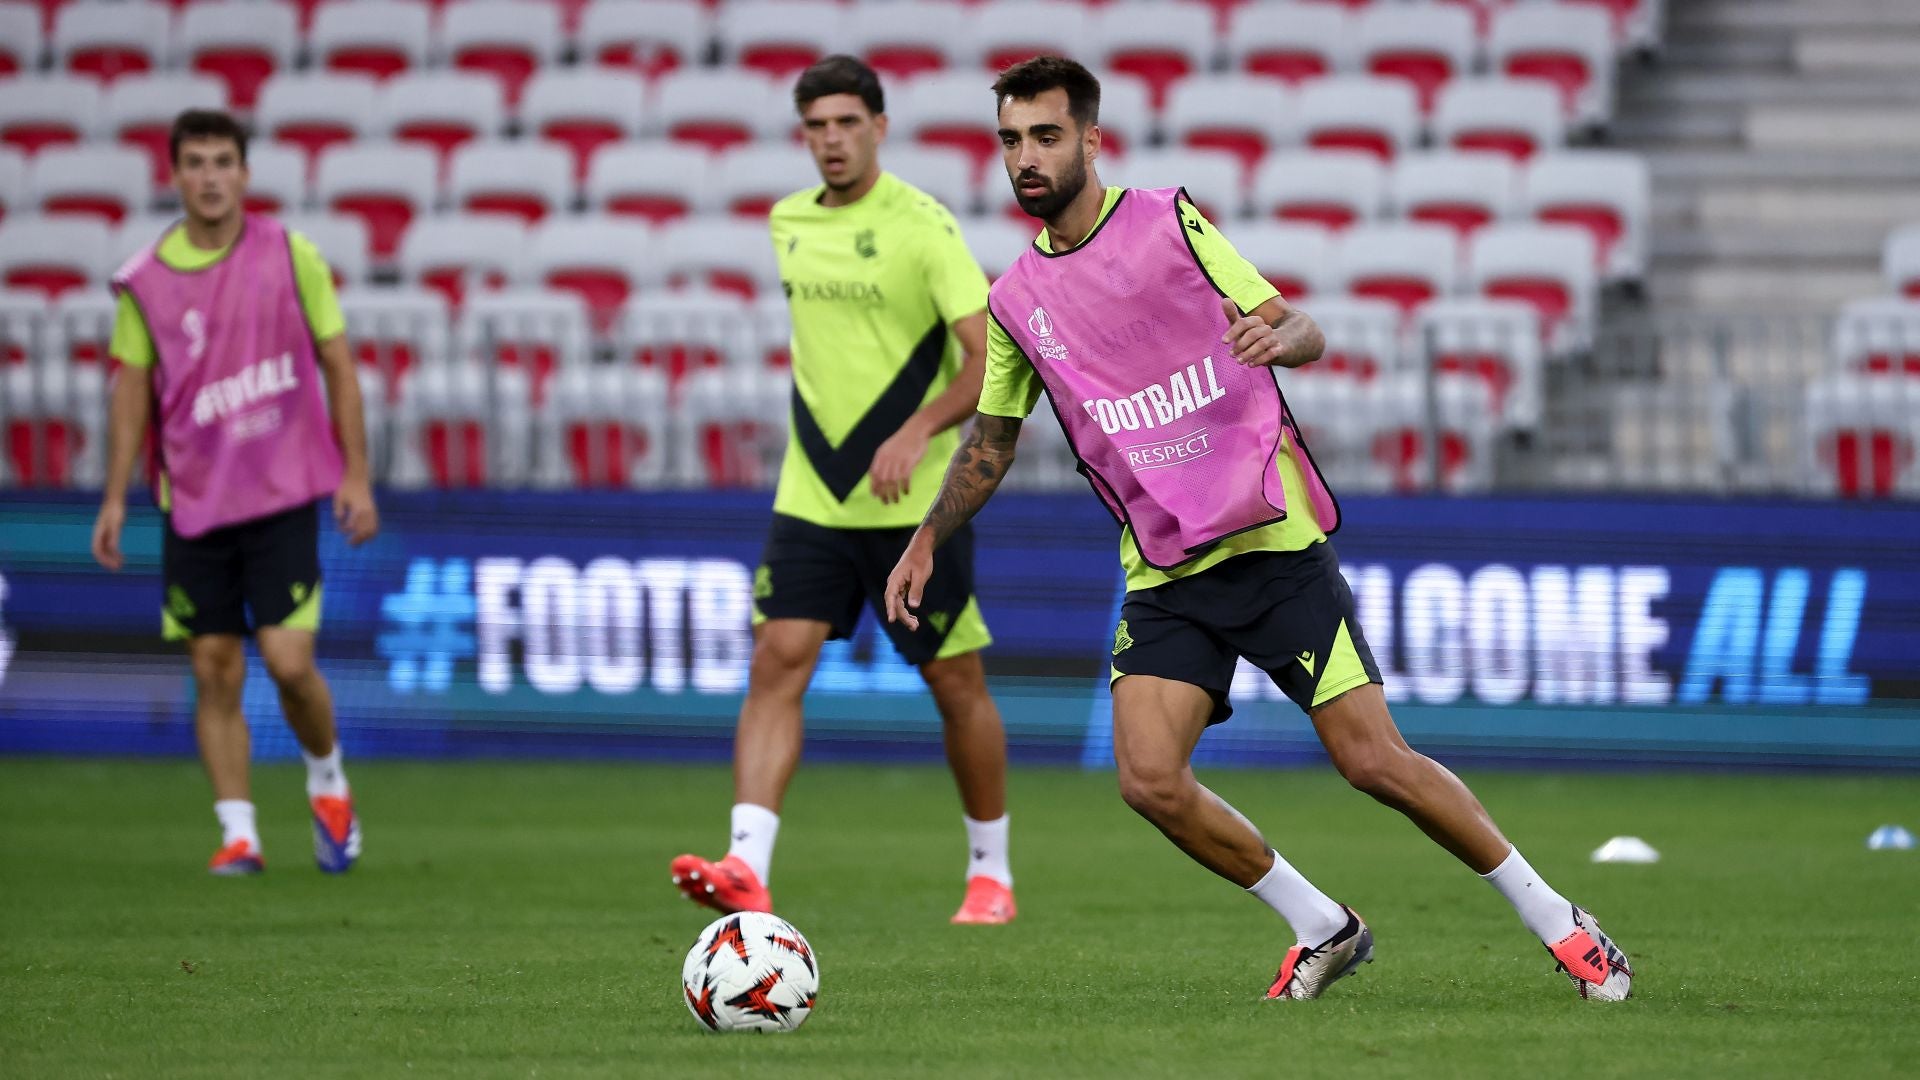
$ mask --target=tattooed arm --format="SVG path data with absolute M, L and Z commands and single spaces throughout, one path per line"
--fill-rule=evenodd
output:
M 888 620 L 917 630 L 920 621 L 911 611 L 920 605 L 925 586 L 932 573 L 933 552 L 987 503 L 1012 464 L 1022 420 L 981 413 L 951 460 L 941 488 L 930 509 L 889 578 L 886 594 Z
M 1231 326 L 1222 341 L 1233 346 L 1233 359 L 1248 366 L 1299 367 L 1319 359 L 1325 349 L 1325 339 L 1320 329 L 1311 318 L 1279 297 L 1274 297 L 1243 317 L 1231 299 L 1222 298 L 1221 305 Z

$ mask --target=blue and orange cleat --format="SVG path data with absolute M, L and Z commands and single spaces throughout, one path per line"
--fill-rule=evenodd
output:
M 245 839 L 237 839 L 224 846 L 211 857 L 208 867 L 209 873 L 216 876 L 246 876 L 259 874 L 264 871 L 264 861 L 257 849 L 252 843 Z
M 968 879 L 966 892 L 960 909 L 951 917 L 950 922 L 956 925 L 998 925 L 1010 922 L 1016 917 L 1017 909 L 1011 888 L 988 876 L 976 875 Z
M 338 874 L 351 869 L 361 853 L 361 831 L 350 797 L 316 796 L 310 799 L 313 821 L 315 859 L 319 868 L 325 873 Z
M 726 914 L 745 911 L 772 912 L 770 893 L 761 883 L 757 875 L 742 859 L 730 854 L 716 863 L 691 854 L 683 854 L 672 861 L 670 868 L 672 881 L 687 898 Z

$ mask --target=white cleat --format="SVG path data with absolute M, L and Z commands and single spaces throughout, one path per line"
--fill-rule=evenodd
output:
M 1372 963 L 1374 947 L 1371 931 L 1357 914 L 1342 904 L 1349 919 L 1339 932 L 1318 946 L 1294 945 L 1287 953 L 1277 975 L 1265 996 L 1267 1000 L 1287 999 L 1306 1000 L 1317 998 L 1339 978 L 1356 973 L 1360 963 Z
M 1623 1001 L 1631 996 L 1633 973 L 1627 957 L 1604 932 L 1590 913 L 1575 905 L 1572 910 L 1576 931 L 1546 948 L 1556 960 L 1556 969 L 1568 975 L 1584 1001 Z

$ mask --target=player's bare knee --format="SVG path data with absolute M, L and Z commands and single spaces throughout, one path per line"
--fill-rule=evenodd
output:
M 280 689 L 289 690 L 301 688 L 318 674 L 312 653 L 296 652 L 269 652 L 263 655 L 263 661 L 269 676 Z
M 929 662 L 920 667 L 922 677 L 938 701 L 959 703 L 977 697 L 983 697 L 987 694 L 983 668 L 976 652 Z
M 1413 771 L 1417 764 L 1417 755 L 1389 747 L 1368 747 L 1343 753 L 1335 757 L 1336 767 L 1353 788 L 1389 805 L 1400 805 L 1406 801 L 1414 785 Z
M 817 651 L 802 644 L 771 635 L 762 637 L 756 642 L 750 666 L 750 694 L 789 695 L 797 689 L 803 692 L 810 677 Z
M 1178 817 L 1190 802 L 1192 793 L 1183 770 L 1150 766 L 1123 767 L 1118 771 L 1121 796 L 1128 806 L 1148 820 L 1158 822 Z
M 192 656 L 192 668 L 198 692 L 202 695 L 220 700 L 238 700 L 243 687 L 245 674 L 245 659 L 243 650 L 220 648 L 196 648 Z

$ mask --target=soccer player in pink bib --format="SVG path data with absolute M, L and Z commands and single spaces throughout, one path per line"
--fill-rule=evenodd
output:
M 330 270 L 311 242 L 271 218 L 245 211 L 247 134 L 225 113 L 192 109 L 177 117 L 169 148 L 185 216 L 112 277 L 118 305 L 110 352 L 119 365 L 111 394 L 108 478 L 93 536 L 93 556 L 111 571 L 124 566 L 121 540 L 130 475 L 151 421 L 156 500 L 164 514 L 162 630 L 166 639 L 186 641 L 196 686 L 195 730 L 224 838 L 208 869 L 221 876 L 259 873 L 264 865 L 249 784 L 250 733 L 241 709 L 246 634 L 252 634 L 307 763 L 316 860 L 324 872 L 343 873 L 358 859 L 361 837 L 338 746 L 331 692 L 314 664 L 323 590 L 318 557 L 318 501 L 330 495 L 334 517 L 351 544 L 362 544 L 376 533 L 379 519 L 370 487 L 361 399 Z
M 994 85 L 1004 161 L 1018 204 L 1046 227 L 990 292 L 987 372 L 974 426 L 950 463 L 942 489 L 887 584 L 888 616 L 912 626 L 940 544 L 986 504 L 1013 461 L 1020 426 L 1045 394 L 1097 496 L 1119 522 L 1127 587 L 1112 653 L 1113 740 L 1123 798 L 1195 861 L 1251 893 L 1287 920 L 1295 935 L 1266 996 L 1308 1000 L 1373 957 L 1372 931 L 1354 910 L 1330 898 L 1276 852 L 1250 822 L 1194 778 L 1190 755 L 1206 727 L 1229 718 L 1228 690 L 1240 656 L 1264 670 L 1309 717 L 1337 769 L 1357 788 L 1402 813 L 1506 897 L 1586 1000 L 1621 1000 L 1630 994 L 1632 970 L 1589 913 L 1559 896 L 1504 837 L 1477 799 L 1449 770 L 1409 748 L 1394 723 L 1328 536 L 1339 524 L 1339 510 L 1303 441 L 1271 369 L 1302 366 L 1320 357 L 1325 342 L 1314 322 L 1279 295 L 1179 190 L 1104 188 L 1097 174 L 1099 83 L 1083 66 L 1045 55 L 1008 68 Z

